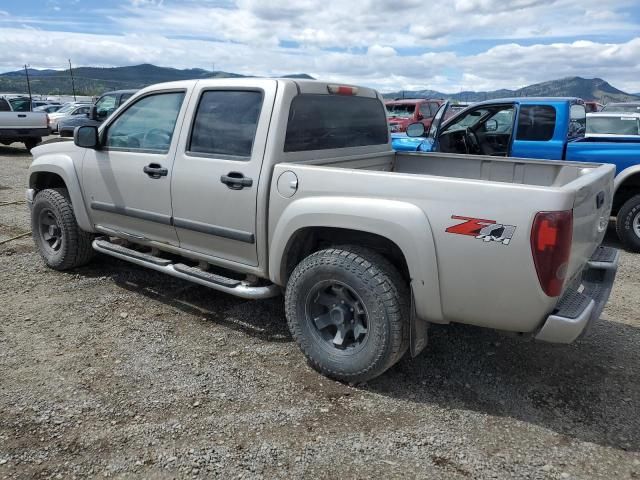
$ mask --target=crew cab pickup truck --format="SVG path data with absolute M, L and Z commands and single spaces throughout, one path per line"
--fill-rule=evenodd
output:
M 44 112 L 31 112 L 29 106 L 30 100 L 21 98 L 7 99 L 0 97 L 0 143 L 7 145 L 16 142 L 23 143 L 29 151 L 42 141 L 42 137 L 50 134 L 47 114 Z M 27 111 L 23 111 L 20 107 L 25 102 L 27 102 Z
M 476 104 L 445 121 L 441 121 L 448 107 L 443 106 L 425 139 L 426 130 L 418 123 L 413 124 L 407 135 L 394 135 L 393 143 L 394 149 L 404 151 L 436 151 L 450 153 L 544 159 L 584 162 L 599 162 L 615 164 L 616 170 L 612 215 L 617 217 L 616 228 L 621 242 L 631 251 L 640 252 L 640 139 L 627 137 L 585 137 L 586 114 L 583 101 L 576 98 L 522 98 L 490 100 Z
M 572 342 L 599 316 L 608 298 L 617 267 L 618 251 L 601 247 L 611 206 L 614 169 L 611 165 L 442 154 L 396 153 L 392 151 L 382 96 L 372 89 L 307 80 L 246 78 L 238 79 L 183 81 L 144 88 L 99 126 L 78 126 L 72 142 L 64 140 L 36 147 L 29 173 L 28 193 L 34 241 L 46 265 L 62 271 L 88 263 L 95 251 L 243 298 L 260 299 L 284 294 L 286 317 L 293 336 L 314 369 L 341 381 L 358 382 L 380 375 L 408 351 L 415 356 L 425 345 L 427 324 L 457 322 L 528 334 L 549 342 Z

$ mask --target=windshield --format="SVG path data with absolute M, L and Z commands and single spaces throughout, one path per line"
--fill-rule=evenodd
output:
M 640 103 L 627 103 L 625 104 L 609 104 L 604 107 L 601 111 L 606 112 L 640 112 Z
M 588 116 L 586 126 L 587 134 L 598 135 L 610 135 L 614 134 L 619 135 L 630 135 L 635 136 L 640 135 L 640 117 L 635 116 L 597 117 Z
M 413 116 L 415 109 L 415 104 L 387 104 L 386 106 L 387 112 L 387 116 L 392 117 L 398 117 L 409 118 Z
M 58 110 L 57 113 L 66 113 L 71 112 L 75 107 L 76 109 L 76 105 L 72 104 L 68 105 L 67 105 Z

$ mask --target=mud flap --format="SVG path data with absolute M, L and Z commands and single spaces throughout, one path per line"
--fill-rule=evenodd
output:
M 428 322 L 417 317 L 414 298 L 413 291 L 411 295 L 410 326 L 410 349 L 411 357 L 413 358 L 420 354 L 427 344 L 427 340 Z

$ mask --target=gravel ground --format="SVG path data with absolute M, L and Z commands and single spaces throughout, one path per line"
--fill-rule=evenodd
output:
M 457 325 L 432 327 L 428 349 L 414 360 L 405 360 L 376 380 L 354 387 L 330 381 L 308 368 L 286 329 L 281 298 L 262 302 L 245 301 L 106 257 L 69 274 L 44 269 L 29 236 L 0 246 L 0 478 L 180 478 L 191 477 L 256 478 L 478 478 L 587 479 L 640 478 L 640 255 L 623 254 L 614 292 L 602 318 L 584 338 L 572 346 L 542 344 L 477 328 Z M 0 203 L 22 200 L 30 156 L 19 147 L 0 147 Z M 30 229 L 26 204 L 0 206 L 0 242 Z M 616 244 L 611 231 L 607 241 Z

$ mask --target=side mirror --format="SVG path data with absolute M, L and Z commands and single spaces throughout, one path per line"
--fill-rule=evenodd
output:
M 485 131 L 488 132 L 494 132 L 498 130 L 498 124 L 497 120 L 493 119 L 486 121 L 485 127 Z
M 406 133 L 407 137 L 424 137 L 426 133 L 426 129 L 424 124 L 419 122 L 415 123 L 413 123 L 407 126 Z
M 99 141 L 98 130 L 96 126 L 80 126 L 75 128 L 74 133 L 74 141 L 75 145 L 84 148 L 95 149 L 99 149 Z
M 90 110 L 89 114 L 88 115 L 89 118 L 96 121 L 98 120 L 97 115 L 97 107 L 94 105 L 93 105 Z
M 418 114 L 417 116 L 417 120 L 423 120 L 424 118 L 425 117 L 421 114 Z

